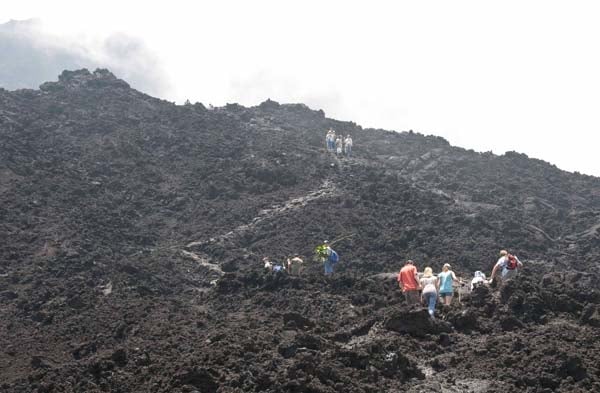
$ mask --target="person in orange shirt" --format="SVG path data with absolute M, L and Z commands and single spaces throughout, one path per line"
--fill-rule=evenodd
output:
M 419 303 L 420 299 L 419 293 L 420 287 L 417 270 L 412 260 L 408 260 L 405 264 L 405 266 L 401 269 L 397 279 L 400 287 L 405 296 L 408 305 L 417 304 Z

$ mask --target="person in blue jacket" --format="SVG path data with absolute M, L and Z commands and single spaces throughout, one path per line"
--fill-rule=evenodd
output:
M 323 245 L 324 251 L 321 257 L 323 261 L 324 267 L 324 272 L 326 276 L 332 275 L 334 271 L 334 266 L 338 263 L 339 259 L 337 252 L 332 249 L 329 244 L 327 240 L 325 240 Z

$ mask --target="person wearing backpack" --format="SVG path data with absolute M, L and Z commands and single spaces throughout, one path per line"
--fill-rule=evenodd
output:
M 325 240 L 323 244 L 317 247 L 315 250 L 317 257 L 324 265 L 324 271 L 326 276 L 332 275 L 334 270 L 334 266 L 339 262 L 339 256 L 336 251 L 331 248 L 327 240 Z
M 334 270 L 335 265 L 339 262 L 339 256 L 337 252 L 330 247 L 328 245 L 328 257 L 324 264 L 325 274 L 326 275 L 332 275 Z
M 495 276 L 498 270 L 501 269 L 501 278 L 503 281 L 508 280 L 514 277 L 518 273 L 518 269 L 522 268 L 523 264 L 516 256 L 509 253 L 505 250 L 500 250 L 500 257 L 494 267 L 490 276 L 489 283 L 492 283 Z

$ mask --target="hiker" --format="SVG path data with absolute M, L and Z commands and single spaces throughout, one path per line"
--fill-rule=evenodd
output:
M 328 244 L 327 246 L 327 253 L 328 257 L 324 264 L 325 274 L 326 275 L 332 275 L 334 270 L 334 266 L 339 262 L 339 256 L 336 251 L 332 249 Z
M 341 137 L 342 136 L 338 136 L 336 140 L 335 141 L 335 146 L 337 156 L 342 154 L 343 143 Z
M 486 277 L 484 273 L 480 271 L 476 271 L 474 274 L 474 278 L 471 280 L 470 289 L 472 291 L 479 286 L 487 284 Z
M 264 257 L 263 260 L 264 264 L 264 268 L 268 271 L 275 272 L 281 272 L 285 271 L 285 266 L 276 262 L 271 261 L 269 257 Z
M 265 257 L 263 258 L 264 268 L 267 270 L 272 271 L 273 267 L 273 263 L 270 261 L 269 257 Z
M 335 148 L 336 134 L 334 130 L 332 129 L 329 131 L 331 132 L 329 142 L 329 146 L 328 150 L 331 152 L 335 152 Z
M 331 151 L 334 152 L 335 152 L 336 148 L 336 143 L 337 135 L 335 131 L 332 131 L 331 142 Z
M 518 271 L 523 265 L 521 261 L 515 256 L 509 253 L 505 250 L 500 250 L 500 257 L 494 266 L 488 283 L 492 283 L 498 269 L 502 268 L 501 274 L 501 278 L 503 282 L 510 279 L 517 275 Z
M 397 279 L 400 288 L 405 296 L 406 301 L 408 305 L 418 304 L 419 300 L 419 294 L 420 286 L 418 277 L 417 270 L 412 260 L 408 260 L 402 268 L 399 273 Z
M 434 276 L 431 267 L 426 267 L 424 271 L 423 276 L 420 280 L 420 284 L 423 289 L 421 295 L 421 299 L 425 304 L 428 308 L 428 312 L 431 318 L 434 318 L 434 313 L 438 295 L 439 286 L 439 282 L 438 278 Z
M 350 157 L 352 149 L 352 139 L 350 135 L 347 135 L 347 136 L 344 142 L 344 152 L 348 158 Z
M 453 300 L 454 290 L 453 285 L 454 281 L 459 281 L 455 274 L 451 269 L 451 264 L 445 263 L 442 268 L 442 272 L 438 274 L 439 282 L 439 292 L 443 305 L 449 306 Z
M 299 254 L 294 254 L 294 257 L 290 259 L 289 257 L 287 260 L 287 267 L 289 274 L 298 275 L 300 275 L 302 271 L 303 264 L 303 260 L 299 257 Z
M 329 151 L 333 151 L 333 145 L 334 131 L 331 129 L 329 129 L 328 133 L 327 131 L 326 140 L 327 150 Z
M 318 260 L 323 263 L 325 275 L 329 276 L 333 274 L 335 264 L 339 263 L 339 256 L 336 251 L 331 248 L 329 243 L 326 239 L 322 245 L 316 246 L 315 253 Z

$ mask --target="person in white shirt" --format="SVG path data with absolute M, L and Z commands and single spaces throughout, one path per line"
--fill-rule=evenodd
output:
M 423 288 L 421 296 L 422 300 L 428 308 L 428 312 L 431 318 L 434 318 L 435 309 L 438 296 L 439 288 L 439 279 L 433 275 L 432 267 L 426 267 L 423 274 L 422 278 L 420 280 L 420 286 Z
M 299 254 L 294 254 L 294 257 L 290 259 L 289 257 L 287 260 L 287 265 L 288 265 L 287 269 L 290 274 L 296 275 L 300 275 L 302 271 L 303 264 L 303 260 L 300 258 Z
M 476 271 L 470 285 L 470 290 L 472 291 L 477 287 L 481 285 L 487 284 L 486 278 L 484 273 L 480 271 Z
M 333 150 L 333 139 L 334 141 L 333 130 L 331 129 L 330 128 L 326 135 L 326 144 L 328 152 Z
M 348 158 L 349 157 L 350 157 L 352 150 L 352 146 L 353 142 L 351 136 L 349 135 L 348 134 L 344 142 L 344 152 Z
M 270 261 L 269 257 L 264 257 L 263 260 L 264 264 L 264 268 L 267 270 L 271 271 L 273 267 L 273 263 Z
M 505 281 L 510 279 L 517 275 L 519 268 L 522 268 L 523 264 L 517 257 L 509 253 L 505 250 L 500 250 L 500 257 L 494 266 L 489 280 L 490 284 L 493 280 L 498 270 L 501 269 L 501 279 Z
M 338 136 L 335 142 L 336 152 L 339 156 L 340 155 L 342 154 L 343 144 L 342 140 L 340 136 Z

